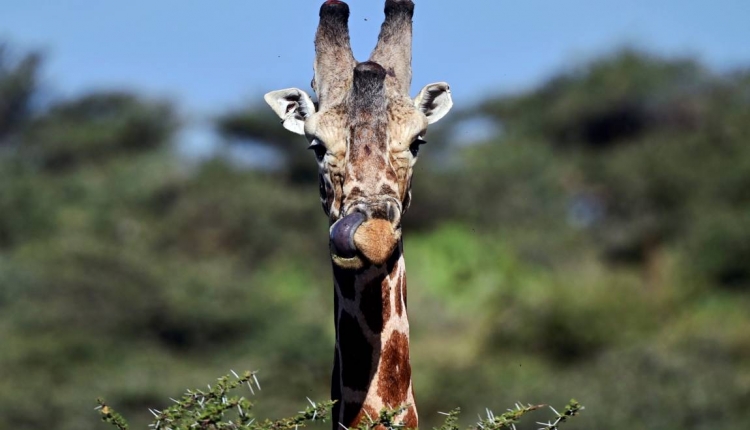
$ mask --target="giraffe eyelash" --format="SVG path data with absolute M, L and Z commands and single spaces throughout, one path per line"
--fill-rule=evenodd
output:
M 414 158 L 418 156 L 420 146 L 426 144 L 427 142 L 420 136 L 418 136 L 411 144 L 409 148 L 409 150 Z
M 322 162 L 327 152 L 327 148 L 318 140 L 314 139 L 307 149 L 314 151 L 316 158 L 318 162 Z

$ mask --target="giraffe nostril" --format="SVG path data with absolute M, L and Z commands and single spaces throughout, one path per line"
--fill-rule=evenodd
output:
M 362 212 L 356 211 L 339 220 L 331 227 L 330 236 L 331 249 L 334 254 L 343 258 L 351 258 L 357 255 L 357 249 L 354 243 L 354 233 L 361 224 L 366 220 L 366 216 Z

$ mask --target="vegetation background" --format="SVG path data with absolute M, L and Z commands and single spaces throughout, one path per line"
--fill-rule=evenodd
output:
M 536 87 L 460 106 L 429 135 L 414 176 L 414 203 L 405 220 L 414 380 L 424 427 L 440 422 L 439 412 L 462 406 L 465 423 L 487 406 L 500 410 L 517 402 L 564 404 L 572 396 L 586 404 L 586 413 L 569 425 L 581 429 L 693 429 L 744 428 L 750 420 L 750 117 L 750 68 L 718 72 L 693 59 L 669 57 L 625 48 L 558 72 Z M 131 419 L 134 428 L 146 427 L 148 408 L 233 370 L 260 370 L 259 413 L 273 418 L 292 414 L 310 399 L 327 400 L 333 340 L 331 279 L 323 215 L 318 203 L 315 164 L 302 139 L 287 135 L 266 107 L 255 104 L 215 115 L 211 123 L 222 143 L 214 156 L 189 160 L 180 156 L 181 131 L 190 123 L 177 104 L 143 92 L 115 89 L 59 98 L 45 91 L 44 56 L 3 45 L 0 58 L 0 428 L 78 430 L 104 428 L 92 407 L 100 394 Z

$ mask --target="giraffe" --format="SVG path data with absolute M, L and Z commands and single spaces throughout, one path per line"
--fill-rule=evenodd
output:
M 411 378 L 406 280 L 400 219 L 410 205 L 412 172 L 428 126 L 443 117 L 453 107 L 448 83 L 440 82 L 426 85 L 414 99 L 410 98 L 413 2 L 409 0 L 385 0 L 385 16 L 376 46 L 368 61 L 358 63 L 352 53 L 348 28 L 349 8 L 343 1 L 329 0 L 321 5 L 315 41 L 314 77 L 311 84 L 319 102 L 315 104 L 306 92 L 294 87 L 265 94 L 265 100 L 280 118 L 285 129 L 306 137 L 318 163 L 320 197 L 324 212 L 329 218 L 329 240 L 334 279 L 334 316 L 336 336 L 331 396 L 336 401 L 333 412 L 333 428 L 357 426 L 366 416 L 375 417 L 385 407 L 409 406 L 397 417 L 407 428 L 417 428 L 418 420 Z

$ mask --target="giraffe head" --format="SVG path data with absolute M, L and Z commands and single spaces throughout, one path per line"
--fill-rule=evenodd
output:
M 319 165 L 320 196 L 324 211 L 329 216 L 331 253 L 334 263 L 343 268 L 360 268 L 369 264 L 382 265 L 393 252 L 401 239 L 401 217 L 410 204 L 413 167 L 428 126 L 443 117 L 452 107 L 449 85 L 443 82 L 426 85 L 414 99 L 410 98 L 413 1 L 409 0 L 385 0 L 385 18 L 377 44 L 368 61 L 357 63 L 351 50 L 348 27 L 349 9 L 346 3 L 336 0 L 328 0 L 321 6 L 319 24 L 315 39 L 316 54 L 312 86 L 319 100 L 315 104 L 305 91 L 295 88 L 269 92 L 264 98 L 283 121 L 284 128 L 307 137 Z

